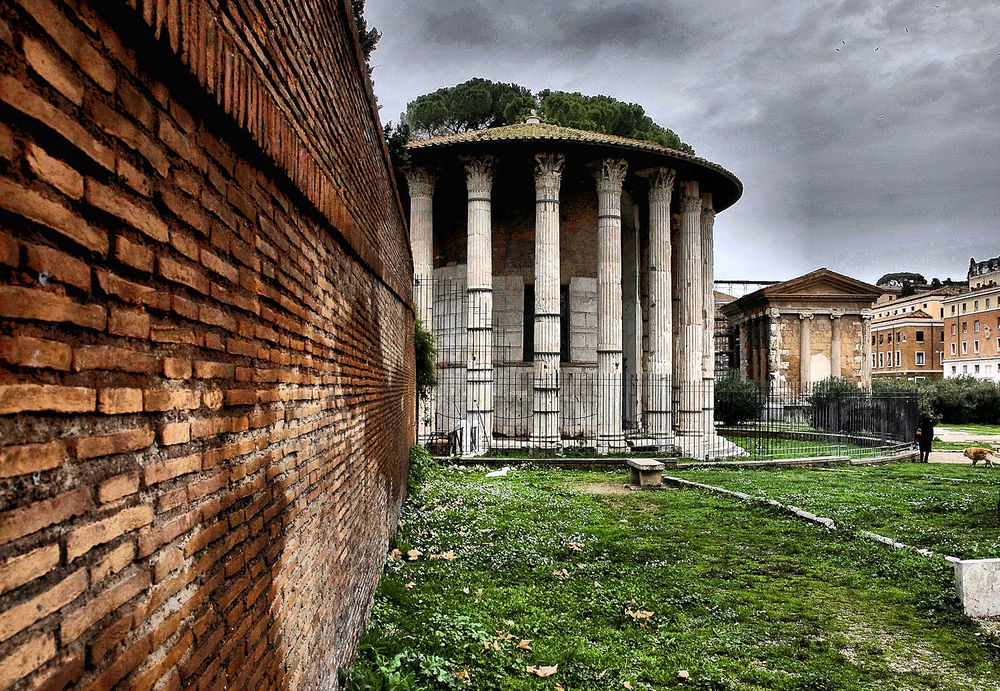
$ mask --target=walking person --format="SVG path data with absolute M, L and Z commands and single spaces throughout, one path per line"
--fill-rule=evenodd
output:
M 933 421 L 930 417 L 925 415 L 921 419 L 915 433 L 918 444 L 919 454 L 919 462 L 929 462 L 929 455 L 931 450 L 934 433 L 934 426 Z

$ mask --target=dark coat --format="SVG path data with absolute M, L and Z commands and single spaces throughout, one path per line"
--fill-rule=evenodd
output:
M 929 420 L 923 420 L 917 428 L 918 433 L 917 435 L 918 445 L 921 452 L 930 452 L 934 435 L 934 424 Z

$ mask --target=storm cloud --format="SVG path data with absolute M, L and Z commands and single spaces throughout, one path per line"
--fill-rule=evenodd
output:
M 694 0 L 542 3 L 519 0 L 502 3 L 367 0 L 366 16 L 384 35 L 373 57 L 375 87 L 385 120 L 395 120 L 408 101 L 424 93 L 478 76 L 521 84 L 535 90 L 547 88 L 606 95 L 641 104 L 655 121 L 674 130 L 700 154 L 729 168 L 745 183 L 745 196 L 716 220 L 717 275 L 724 278 L 785 279 L 823 265 L 871 281 L 888 271 L 913 270 L 929 276 L 963 278 L 969 258 L 1000 255 L 1000 3 L 965 0 L 867 2 L 863 0 Z

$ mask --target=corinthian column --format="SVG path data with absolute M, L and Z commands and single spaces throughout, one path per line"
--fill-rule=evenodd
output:
M 711 194 L 706 193 L 701 195 L 702 208 L 700 221 L 701 239 L 702 283 L 704 304 L 703 321 L 703 363 L 702 368 L 703 390 L 704 429 L 706 433 L 714 433 L 715 333 L 714 264 L 714 224 L 715 214 Z
M 467 374 L 467 415 L 463 446 L 465 455 L 479 455 L 486 452 L 491 444 L 494 397 L 493 392 L 492 333 L 493 314 L 492 291 L 491 194 L 492 187 L 493 156 L 463 159 L 467 175 L 468 205 L 467 240 L 467 341 L 468 345 Z
M 563 154 L 543 153 L 535 156 L 536 210 L 535 245 L 534 398 L 532 425 L 532 440 L 536 446 L 550 448 L 560 445 L 559 414 L 560 336 L 560 296 L 559 195 L 564 158 Z
M 671 250 L 671 199 L 676 172 L 666 168 L 657 168 L 648 172 L 649 182 L 648 310 L 648 352 L 647 409 L 646 420 L 648 433 L 659 445 L 665 444 L 672 435 L 672 386 L 673 348 Z
M 621 256 L 621 200 L 622 186 L 627 169 L 627 162 L 622 159 L 604 159 L 595 174 L 598 196 L 598 346 L 597 353 L 598 375 L 598 407 L 597 412 L 598 448 L 601 452 L 625 446 L 622 416 L 622 319 Z
M 410 237 L 414 268 L 414 302 L 418 316 L 426 329 L 433 330 L 433 221 L 432 217 L 433 195 L 437 173 L 429 168 L 419 167 L 406 171 L 406 175 L 410 198 Z M 435 413 L 436 408 L 434 392 L 431 392 L 427 399 L 419 402 L 420 408 L 418 416 L 418 440 L 425 444 L 433 434 Z
M 800 389 L 807 390 L 811 382 L 811 325 L 814 318 L 813 313 L 799 313 L 800 325 L 799 343 L 800 349 L 799 355 L 800 363 L 800 369 L 799 373 L 800 383 Z
M 683 181 L 681 185 L 681 222 L 678 241 L 678 280 L 677 291 L 680 298 L 678 317 L 679 362 L 675 362 L 676 377 L 679 388 L 678 433 L 685 436 L 697 436 L 703 434 L 703 379 L 704 301 L 700 225 L 702 205 L 698 181 Z

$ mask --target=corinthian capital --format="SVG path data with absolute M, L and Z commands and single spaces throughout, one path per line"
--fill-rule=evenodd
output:
M 433 196 L 434 189 L 438 174 L 437 170 L 429 167 L 414 167 L 404 171 L 406 177 L 410 195 L 411 197 L 420 196 Z
M 702 203 L 699 192 L 699 183 L 696 181 L 681 181 L 681 188 L 682 193 L 681 202 L 681 209 L 682 213 L 701 213 Z
M 491 154 L 475 157 L 462 157 L 467 177 L 467 187 L 470 198 L 475 196 L 489 199 L 492 187 L 493 168 L 495 159 Z
M 535 171 L 536 195 L 539 200 L 558 200 L 562 173 L 565 160 L 565 156 L 560 153 L 541 153 L 535 155 Z
M 701 194 L 701 222 L 703 226 L 710 225 L 708 226 L 714 225 L 715 213 L 711 193 Z
M 597 187 L 599 192 L 603 192 L 608 191 L 620 195 L 622 190 L 622 185 L 627 171 L 628 163 L 623 159 L 617 159 L 609 158 L 603 160 L 595 172 L 595 178 L 597 182 Z

